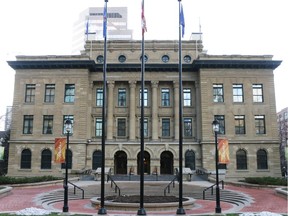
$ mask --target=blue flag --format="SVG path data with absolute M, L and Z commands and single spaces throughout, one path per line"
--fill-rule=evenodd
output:
M 180 21 L 179 19 L 180 23 L 181 27 L 182 25 L 182 38 L 184 36 L 185 30 L 185 22 L 184 17 L 183 6 L 181 3 L 180 14 Z
M 107 2 L 105 2 L 103 16 L 103 38 L 106 38 L 107 34 Z
M 89 33 L 89 18 L 86 23 L 86 27 L 85 34 L 88 35 Z

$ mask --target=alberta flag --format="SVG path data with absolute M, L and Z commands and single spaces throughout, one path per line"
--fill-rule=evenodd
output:
M 180 20 L 180 24 L 182 27 L 182 37 L 184 37 L 185 29 L 185 22 L 184 17 L 183 6 L 181 3 L 180 12 L 180 17 L 179 22 Z
M 107 2 L 105 2 L 103 14 L 103 38 L 106 38 L 107 34 Z

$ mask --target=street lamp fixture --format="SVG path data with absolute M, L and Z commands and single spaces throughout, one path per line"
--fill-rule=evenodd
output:
M 72 121 L 69 119 L 68 118 L 65 122 L 65 129 L 67 137 L 66 145 L 65 158 L 65 179 L 63 187 L 64 187 L 64 201 L 63 212 L 67 212 L 69 211 L 68 202 L 68 157 L 69 141 L 69 137 L 72 127 Z
M 215 213 L 221 213 L 220 198 L 219 181 L 218 164 L 219 159 L 218 158 L 218 140 L 217 136 L 219 132 L 219 126 L 220 126 L 218 121 L 216 120 L 215 119 L 212 123 L 212 127 L 214 132 L 215 138 L 215 158 L 216 176 L 216 204 Z

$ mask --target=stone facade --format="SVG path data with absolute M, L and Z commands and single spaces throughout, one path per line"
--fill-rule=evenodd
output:
M 183 165 L 194 170 L 201 168 L 209 172 L 215 170 L 215 153 L 214 136 L 211 123 L 217 115 L 224 117 L 225 131 L 219 138 L 228 138 L 230 161 L 226 166 L 226 178 L 240 179 L 246 176 L 280 176 L 279 147 L 277 128 L 273 71 L 281 62 L 272 60 L 272 56 L 244 56 L 240 55 L 224 56 L 208 55 L 203 52 L 202 41 L 182 41 L 183 71 L 182 75 L 183 90 L 187 90 L 183 105 L 184 134 L 183 139 Z M 99 165 L 99 156 L 101 152 L 101 140 L 99 122 L 102 117 L 102 106 L 96 104 L 103 85 L 103 41 L 87 42 L 84 52 L 77 56 L 18 56 L 16 61 L 7 62 L 16 72 L 9 158 L 9 176 L 42 175 L 62 175 L 61 165 L 54 162 L 54 138 L 66 136 L 63 132 L 64 116 L 73 116 L 73 134 L 70 138 L 70 148 L 72 156 L 71 170 L 96 169 Z M 178 41 L 145 41 L 145 53 L 147 60 L 145 67 L 145 96 L 147 103 L 144 109 L 145 117 L 145 140 L 144 169 L 146 173 L 172 174 L 179 164 L 179 105 Z M 140 131 L 141 41 L 109 41 L 107 45 L 107 90 L 105 167 L 111 167 L 114 174 L 139 173 Z M 236 126 L 235 116 L 245 116 L 244 133 L 235 134 Z M 73 102 L 64 102 L 65 85 L 74 85 Z M 54 85 L 54 101 L 48 103 L 44 100 L 48 83 Z M 28 127 L 23 116 L 33 116 L 33 132 L 28 135 L 23 127 Z M 215 94 L 214 84 L 221 84 L 223 100 L 214 102 Z M 52 154 L 51 167 L 42 166 L 45 162 L 43 153 L 46 148 Z M 27 87 L 30 83 L 34 85 L 34 98 L 32 102 L 27 102 Z M 259 94 L 263 101 L 255 102 L 254 84 L 261 86 Z M 50 133 L 46 134 L 44 116 L 51 116 Z M 27 166 L 23 154 L 24 149 L 29 149 L 31 164 Z M 255 116 L 262 116 L 264 125 L 256 123 Z M 236 156 L 240 150 L 245 153 L 245 158 Z M 241 97 L 243 101 L 233 102 L 233 97 Z M 237 90 L 233 89 L 235 84 L 242 86 Z M 263 149 L 264 158 L 257 154 Z M 255 132 L 260 128 L 262 132 Z

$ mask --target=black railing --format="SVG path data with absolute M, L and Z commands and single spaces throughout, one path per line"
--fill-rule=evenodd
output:
M 213 189 L 215 185 L 216 187 L 216 183 L 208 187 L 203 190 L 203 200 L 205 200 L 205 194 L 207 190 L 211 189 L 211 195 L 215 194 L 214 193 L 214 189 Z M 218 182 L 221 183 L 222 187 L 223 190 L 224 188 L 224 181 L 222 180 Z
M 164 196 L 166 196 L 166 192 L 170 193 L 170 188 L 172 184 L 173 188 L 175 187 L 175 181 L 177 180 L 178 182 L 178 173 L 169 184 L 165 187 L 164 192 Z
M 84 189 L 83 189 L 69 181 L 67 182 L 72 185 L 74 189 L 74 194 L 76 194 L 76 188 L 82 191 L 82 199 L 84 199 Z
M 111 187 L 112 189 L 114 184 L 115 192 L 116 194 L 118 192 L 119 197 L 121 195 L 121 191 L 120 188 L 113 179 L 111 175 L 109 174 L 107 174 L 107 181 L 108 183 L 110 179 L 111 183 Z

